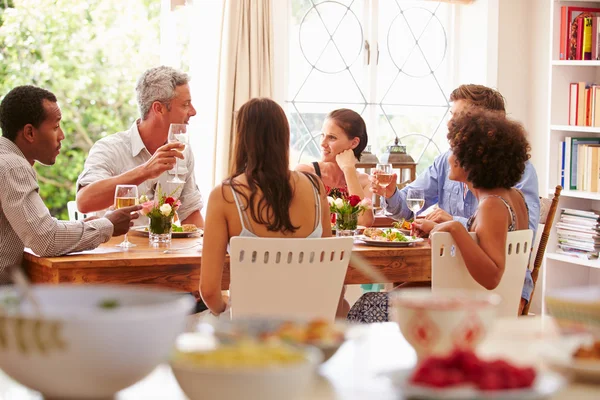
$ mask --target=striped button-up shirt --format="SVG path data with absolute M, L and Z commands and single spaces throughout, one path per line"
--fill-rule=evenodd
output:
M 136 121 L 132 125 L 129 130 L 113 134 L 99 140 L 93 145 L 85 162 L 83 171 L 78 178 L 77 187 L 83 187 L 95 182 L 117 176 L 133 169 L 145 163 L 152 157 L 141 138 Z M 175 168 L 165 172 L 156 180 L 144 182 L 138 186 L 138 196 L 145 194 L 152 200 L 157 183 L 161 187 L 163 192 L 179 199 L 182 203 L 177 212 L 180 220 L 185 220 L 189 215 L 203 207 L 203 199 L 195 181 L 194 170 L 194 157 L 189 145 L 184 151 L 184 160 L 178 160 L 178 170 L 179 177 L 186 182 L 182 184 L 169 183 L 175 172 Z M 148 224 L 148 217 L 141 216 L 133 222 L 137 226 Z
M 31 248 L 33 252 L 41 256 L 57 256 L 72 252 L 92 249 L 109 240 L 113 232 L 113 225 L 108 219 L 102 218 L 87 222 L 79 221 L 74 222 L 60 221 L 52 217 L 40 196 L 36 173 L 16 144 L 0 136 L 0 284 L 10 282 L 7 266 L 21 265 L 25 246 Z

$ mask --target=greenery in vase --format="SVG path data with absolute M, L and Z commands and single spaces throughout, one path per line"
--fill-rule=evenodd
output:
M 356 229 L 358 221 L 358 216 L 370 207 L 370 200 L 366 198 L 362 200 L 356 195 L 351 195 L 349 196 L 343 196 L 335 198 L 333 197 L 328 197 L 330 212 L 336 214 L 336 229 L 347 230 Z
M 180 200 L 176 199 L 171 195 L 177 191 L 176 188 L 172 193 L 168 195 L 162 192 L 159 184 L 156 190 L 156 194 L 153 200 L 148 200 L 147 196 L 143 195 L 139 198 L 142 205 L 141 213 L 149 218 L 149 232 L 157 234 L 164 234 L 170 232 L 173 218 L 176 212 L 179 208 L 181 204 Z

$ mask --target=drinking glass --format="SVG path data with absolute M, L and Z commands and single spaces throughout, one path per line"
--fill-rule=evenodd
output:
M 115 201 L 114 208 L 118 209 L 135 205 L 138 203 L 138 190 L 137 186 L 133 185 L 117 185 L 115 191 Z M 118 247 L 127 248 L 134 247 L 136 245 L 128 241 L 127 234 L 125 234 L 123 242 L 117 245 Z
M 393 183 L 393 168 L 391 164 L 377 164 L 376 168 L 377 172 L 376 177 L 378 181 L 378 185 L 384 189 L 388 186 Z M 385 216 L 386 203 L 385 196 L 381 196 L 381 200 L 380 203 L 381 209 L 378 215 Z
M 425 203 L 424 194 L 424 189 L 408 189 L 406 201 L 409 209 L 413 212 L 415 219 L 418 211 L 422 209 Z
M 181 150 L 182 154 L 185 150 L 185 148 L 189 143 L 189 137 L 187 133 L 188 124 L 171 124 L 170 127 L 168 137 L 168 142 L 171 143 L 177 142 L 183 144 L 184 148 Z M 178 173 L 178 158 L 176 158 L 175 172 L 175 176 L 166 182 L 173 183 L 185 183 L 185 181 L 179 178 Z

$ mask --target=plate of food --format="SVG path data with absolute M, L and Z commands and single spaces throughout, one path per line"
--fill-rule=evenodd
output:
M 408 220 L 404 218 L 398 221 L 397 221 L 392 224 L 392 228 L 396 228 L 397 229 L 403 233 L 408 236 L 410 236 L 411 232 L 412 225 L 413 219 Z
M 375 246 L 400 247 L 405 247 L 423 241 L 423 239 L 408 235 L 395 228 L 366 228 L 362 235 L 355 236 L 355 239 L 359 240 L 368 245 Z
M 203 236 L 203 230 L 199 228 L 192 224 L 184 224 L 180 226 L 178 225 L 172 225 L 172 238 L 184 238 L 198 236 Z M 148 236 L 149 232 L 147 226 L 131 227 L 130 231 L 138 234 L 144 236 Z
M 593 336 L 582 334 L 584 335 L 574 335 L 562 337 L 561 339 L 546 344 L 540 352 L 543 359 L 550 367 L 556 370 L 573 376 L 579 379 L 589 381 L 600 382 L 600 340 L 594 340 Z
M 384 373 L 392 382 L 395 386 L 400 388 L 404 396 L 408 398 L 449 400 L 502 399 L 521 400 L 546 399 L 558 391 L 566 384 L 566 380 L 559 374 L 549 371 L 537 371 L 531 367 L 517 366 L 505 360 L 485 360 L 481 359 L 471 351 L 457 350 L 446 357 L 429 357 L 422 362 L 413 370 L 401 370 Z

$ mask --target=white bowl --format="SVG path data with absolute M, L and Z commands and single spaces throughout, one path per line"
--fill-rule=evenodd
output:
M 254 367 L 237 367 L 233 368 L 197 366 L 186 362 L 171 360 L 171 367 L 176 378 L 184 393 L 192 400 L 218 399 L 223 400 L 279 400 L 283 399 L 292 400 L 299 398 L 312 388 L 313 381 L 316 376 L 316 369 L 323 359 L 321 353 L 317 348 L 306 347 L 303 349 L 305 356 L 305 360 L 295 364 Z M 194 334 L 184 334 L 186 341 L 193 341 Z M 212 346 L 217 345 L 213 341 Z
M 500 297 L 493 293 L 445 290 L 440 290 L 433 292 L 428 289 L 404 289 L 395 291 L 390 294 L 390 302 L 392 320 L 397 322 L 404 337 L 414 348 L 419 359 L 429 355 L 445 355 L 451 352 L 454 348 L 473 349 L 483 340 L 493 323 L 496 313 L 496 307 L 500 301 Z
M 0 369 L 20 383 L 42 393 L 48 398 L 75 399 L 106 398 L 144 378 L 160 363 L 167 361 L 177 337 L 184 329 L 186 316 L 193 309 L 194 301 L 191 296 L 144 288 L 125 286 L 91 285 L 41 285 L 33 287 L 33 292 L 41 305 L 42 317 L 36 316 L 29 304 L 25 303 L 13 311 L 11 307 L 0 308 Z M 12 288 L 0 289 L 0 304 L 6 304 L 5 299 L 15 295 Z M 98 305 L 106 300 L 116 300 L 119 305 L 112 309 L 104 309 Z

